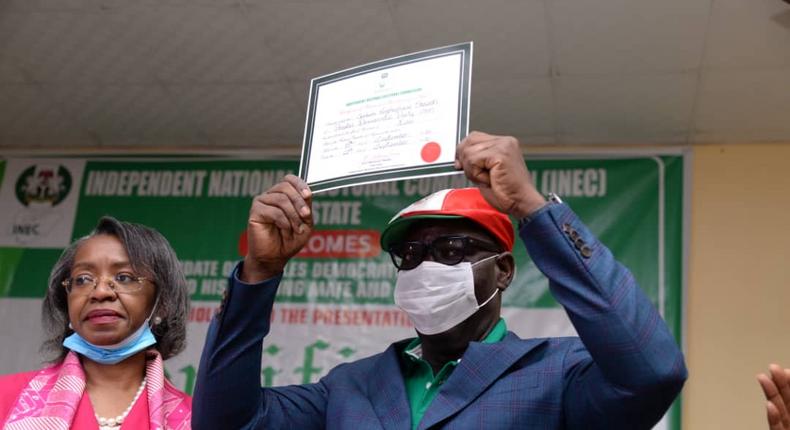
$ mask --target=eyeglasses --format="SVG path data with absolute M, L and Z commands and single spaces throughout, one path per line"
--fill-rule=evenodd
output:
M 422 263 L 429 251 L 435 262 L 448 265 L 455 265 L 463 261 L 466 256 L 474 253 L 471 247 L 493 252 L 500 252 L 499 248 L 493 244 L 466 236 L 439 236 L 429 243 L 418 241 L 409 241 L 393 245 L 388 249 L 394 265 L 400 270 L 411 270 Z
M 128 273 L 121 272 L 117 274 L 112 278 L 107 280 L 109 287 L 116 293 L 132 294 L 141 290 L 144 282 L 148 279 L 144 277 L 138 277 Z M 89 274 L 82 274 L 66 279 L 61 283 L 69 294 L 88 295 L 96 288 L 103 278 L 94 276 Z

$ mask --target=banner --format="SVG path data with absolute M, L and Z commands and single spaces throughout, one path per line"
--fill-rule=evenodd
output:
M 0 323 L 4 327 L 0 374 L 32 369 L 42 363 L 38 348 L 41 342 L 40 308 L 50 270 L 67 243 L 89 233 L 103 214 L 154 227 L 170 240 L 184 267 L 192 299 L 186 351 L 165 363 L 169 375 L 175 386 L 191 394 L 207 326 L 217 308 L 229 274 L 246 250 L 245 228 L 252 198 L 299 168 L 296 161 L 145 159 L 117 158 L 106 160 L 76 160 L 10 159 L 0 163 L 0 298 Z M 316 195 L 314 206 L 315 230 L 303 251 L 289 263 L 277 296 L 270 333 L 264 344 L 261 380 L 264 386 L 314 382 L 338 363 L 359 359 L 383 351 L 391 342 L 416 335 L 410 321 L 394 306 L 392 297 L 396 271 L 387 253 L 379 249 L 380 232 L 395 213 L 418 198 L 445 188 L 469 186 L 462 174 L 345 188 Z M 623 264 L 628 267 L 660 311 L 678 340 L 681 332 L 682 268 L 683 156 L 577 159 L 532 159 L 528 163 L 538 190 L 558 193 Z M 518 267 L 517 277 L 504 294 L 503 314 L 509 329 L 523 337 L 570 335 L 575 333 L 563 309 L 552 299 L 547 281 L 534 265 L 520 242 L 514 252 Z M 677 404 L 660 428 L 679 428 L 679 408 Z

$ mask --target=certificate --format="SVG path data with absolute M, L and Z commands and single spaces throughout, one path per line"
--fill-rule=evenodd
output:
M 312 79 L 311 84 L 299 174 L 310 186 L 313 192 L 361 184 L 461 173 L 453 167 L 456 146 L 468 133 L 469 101 L 472 55 L 472 41 L 379 61 Z

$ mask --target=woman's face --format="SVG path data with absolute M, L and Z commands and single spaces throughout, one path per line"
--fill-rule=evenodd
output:
M 142 281 L 141 289 L 134 292 L 117 292 L 110 286 L 117 284 L 117 279 L 126 280 L 144 275 L 134 272 L 122 243 L 113 235 L 97 235 L 86 240 L 77 250 L 70 276 L 73 282 L 77 277 L 81 280 L 92 279 L 98 281 L 94 289 L 91 284 L 79 289 L 73 287 L 67 297 L 69 319 L 74 330 L 87 341 L 95 345 L 111 345 L 121 342 L 141 326 L 152 310 L 155 297 L 155 288 L 149 279 Z

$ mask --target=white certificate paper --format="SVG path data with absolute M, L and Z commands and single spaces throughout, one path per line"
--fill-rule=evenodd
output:
M 313 79 L 311 85 L 299 175 L 316 192 L 360 184 L 461 173 L 453 168 L 456 146 L 468 133 L 469 101 L 472 58 L 472 42 L 460 44 L 405 55 L 356 67 Z

